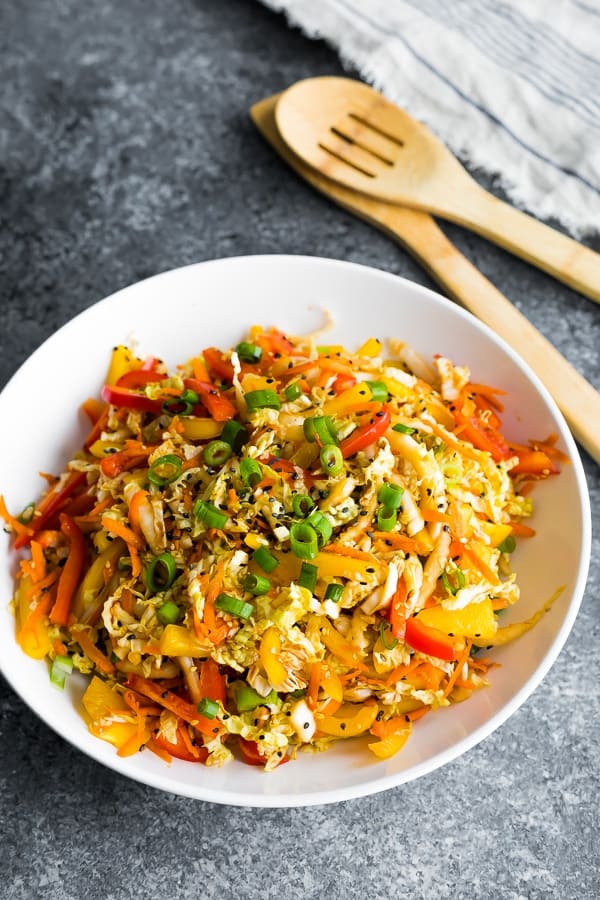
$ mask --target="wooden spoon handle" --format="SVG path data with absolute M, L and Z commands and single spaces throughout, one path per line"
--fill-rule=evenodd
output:
M 577 291 L 600 303 L 600 255 L 569 237 L 542 223 L 502 201 L 473 183 L 471 189 L 461 195 L 460 202 L 453 200 L 451 210 L 444 211 L 443 215 L 471 229 L 548 273 Z
M 411 238 L 409 242 L 404 228 L 397 235 L 453 299 L 459 302 L 500 336 L 528 363 L 544 384 L 562 411 L 575 437 L 596 462 L 600 463 L 600 395 L 559 352 L 511 303 L 484 275 L 463 256 L 445 236 L 431 217 L 419 214 L 419 229 L 411 229 Z M 384 229 L 394 235 L 392 222 L 389 218 Z

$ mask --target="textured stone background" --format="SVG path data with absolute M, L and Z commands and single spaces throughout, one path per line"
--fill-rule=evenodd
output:
M 317 254 L 362 262 L 429 284 L 423 272 L 393 243 L 328 203 L 295 178 L 259 139 L 246 115 L 250 103 L 305 76 L 342 71 L 332 51 L 287 29 L 285 22 L 249 0 L 170 0 L 95 0 L 5 0 L 0 6 L 0 207 L 1 385 L 40 343 L 76 313 L 116 289 L 158 271 L 213 257 L 269 252 Z M 600 561 L 596 539 L 589 584 L 573 633 L 552 672 L 519 712 L 476 749 L 436 773 L 385 794 L 332 807 L 274 811 L 225 808 L 169 796 L 125 780 L 81 755 L 41 724 L 4 683 L 0 682 L 0 896 L 9 900 L 95 900 L 150 897 L 264 898 L 554 898 L 592 900 L 600 896 L 598 817 L 600 739 L 598 662 Z M 479 239 L 448 226 L 450 237 L 599 388 L 600 308 Z M 597 528 L 600 484 L 598 467 L 585 458 Z

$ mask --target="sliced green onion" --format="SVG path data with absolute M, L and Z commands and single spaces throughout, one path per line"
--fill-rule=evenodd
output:
M 226 513 L 220 510 L 213 504 L 199 498 L 194 505 L 193 510 L 193 515 L 209 528 L 213 528 L 222 529 L 226 523 L 228 517 Z
M 281 402 L 279 396 L 272 390 L 265 389 L 247 392 L 245 395 L 245 399 L 249 412 L 267 408 L 278 410 L 281 408 Z
M 306 696 L 306 689 L 296 689 L 296 690 L 289 692 L 288 696 L 294 698 L 294 699 L 298 699 L 302 698 Z
M 223 465 L 229 458 L 232 454 L 232 448 L 230 444 L 222 440 L 218 439 L 210 442 L 203 450 L 203 459 L 206 465 L 212 467 Z
M 180 415 L 187 416 L 193 411 L 193 407 L 199 402 L 199 395 L 193 390 L 187 389 L 178 397 L 169 398 L 162 403 L 162 411 L 167 414 L 172 415 Z
M 388 398 L 388 389 L 384 382 L 378 381 L 368 381 L 365 382 L 371 393 L 372 400 L 378 402 L 385 402 Z
M 50 682 L 60 689 L 64 689 L 67 676 L 72 673 L 73 667 L 73 662 L 70 657 L 62 655 L 57 655 L 52 663 L 49 678 L 50 678 Z
M 291 526 L 290 533 L 290 538 L 291 548 L 295 555 L 301 559 L 308 560 L 314 559 L 317 556 L 319 547 L 317 533 L 315 529 L 310 525 L 303 523 L 296 523 Z
M 197 705 L 198 712 L 203 716 L 210 719 L 214 719 L 218 713 L 220 708 L 218 702 L 205 696 Z
M 245 458 L 240 461 L 240 476 L 246 487 L 253 488 L 263 479 L 262 466 L 254 459 L 249 458 Z
M 405 425 L 401 423 L 398 423 L 391 427 L 394 431 L 405 434 L 411 434 L 415 433 L 416 429 L 412 427 Z
M 271 573 L 279 564 L 278 560 L 264 545 L 255 550 L 252 556 L 254 562 L 267 573 Z
M 497 548 L 500 552 L 505 553 L 512 553 L 516 548 L 516 541 L 513 535 L 508 535 L 498 546 Z
M 342 453 L 339 447 L 333 444 L 325 444 L 320 451 L 320 459 L 322 467 L 327 474 L 333 477 L 340 475 L 344 469 L 344 462 Z
M 182 617 L 182 610 L 177 604 L 172 601 L 168 601 L 160 606 L 157 610 L 156 614 L 159 621 L 164 625 L 175 624 Z
M 381 531 L 392 531 L 397 523 L 397 513 L 395 509 L 389 509 L 386 507 L 381 506 L 377 510 L 376 516 L 378 529 Z
M 300 518 L 304 518 L 314 509 L 315 504 L 311 497 L 305 494 L 295 494 L 292 498 L 292 506 L 294 514 L 295 515 Z
M 255 363 L 261 360 L 263 350 L 258 346 L 248 342 L 241 342 L 236 346 L 235 350 L 240 360 L 247 363 Z
M 122 571 L 127 570 L 132 568 L 131 556 L 123 556 L 118 559 L 117 564 L 117 570 Z
M 182 459 L 174 454 L 167 454 L 160 457 L 153 462 L 148 471 L 148 480 L 153 484 L 159 487 L 165 486 L 175 481 L 180 475 L 183 468 Z
M 26 525 L 30 523 L 33 517 L 36 508 L 36 504 L 34 502 L 30 502 L 21 512 L 17 517 L 17 520 L 22 524 Z
M 330 416 L 317 416 L 311 417 L 305 419 L 303 425 L 304 434 L 307 441 L 311 442 L 318 441 L 321 445 L 328 444 L 338 444 L 338 438 L 337 431 Z
M 199 394 L 195 391 L 188 388 L 183 391 L 180 397 L 180 400 L 186 403 L 189 403 L 195 406 L 200 400 Z
M 383 646 L 386 650 L 393 650 L 398 644 L 398 639 L 394 637 L 388 643 L 387 634 L 390 629 L 390 625 L 386 620 L 382 620 L 380 624 L 379 633 L 381 642 Z
M 318 576 L 318 567 L 310 563 L 304 562 L 303 561 L 297 582 L 299 586 L 307 589 L 314 594 Z
M 394 510 L 399 508 L 401 504 L 404 490 L 401 486 L 390 483 L 384 483 L 380 489 L 378 495 L 379 502 L 389 511 Z
M 332 582 L 327 586 L 325 594 L 325 600 L 330 600 L 336 603 L 340 601 L 343 593 L 344 589 L 342 585 L 338 583 Z
M 154 594 L 168 589 L 173 583 L 177 574 L 176 564 L 172 555 L 168 552 L 164 552 L 153 559 L 147 568 L 145 574 L 147 586 Z
M 270 581 L 265 576 L 248 573 L 243 580 L 243 586 L 244 590 L 256 596 L 260 596 L 266 594 L 270 589 L 271 585 Z
M 243 619 L 248 619 L 255 609 L 251 604 L 225 593 L 220 593 L 215 602 L 215 608 L 229 613 Z
M 456 595 L 460 589 L 464 588 L 466 582 L 465 577 L 461 569 L 457 568 L 450 570 L 445 570 L 442 574 L 442 583 L 446 592 L 451 594 Z
M 286 386 L 284 393 L 287 401 L 293 401 L 297 399 L 302 395 L 302 391 L 298 383 L 294 382 Z
M 265 697 L 262 696 L 250 686 L 242 682 L 235 682 L 232 686 L 234 697 L 238 712 L 245 712 L 250 711 L 262 705 L 271 705 L 277 703 L 279 699 L 277 693 L 273 690 Z
M 225 423 L 219 439 L 229 444 L 234 451 L 238 452 L 247 441 L 249 437 L 247 430 L 243 427 L 241 423 L 233 419 Z
M 306 520 L 306 523 L 312 527 L 316 531 L 318 538 L 318 546 L 321 550 L 325 544 L 330 540 L 333 533 L 333 527 L 330 521 L 324 514 L 317 510 L 314 510 Z

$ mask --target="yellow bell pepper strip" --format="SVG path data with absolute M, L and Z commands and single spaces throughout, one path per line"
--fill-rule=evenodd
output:
M 496 634 L 498 627 L 491 600 L 487 598 L 480 602 L 468 604 L 463 608 L 451 610 L 438 606 L 427 608 L 418 613 L 417 620 L 424 625 L 437 630 L 446 634 L 468 638 L 481 638 L 484 642 Z
M 478 637 L 473 639 L 473 645 L 479 647 L 501 646 L 510 642 L 521 636 L 535 626 L 550 609 L 565 588 L 561 586 L 555 592 L 549 600 L 532 616 L 523 622 L 511 624 L 498 628 L 494 635 L 489 638 Z
M 377 703 L 373 702 L 368 702 L 360 705 L 354 704 L 343 704 L 336 715 L 317 718 L 317 725 L 319 732 L 340 738 L 350 738 L 363 734 L 369 730 L 375 720 L 379 710 Z
M 180 718 L 197 728 L 204 734 L 212 739 L 223 731 L 223 727 L 217 719 L 210 719 L 201 715 L 193 704 L 183 699 L 170 690 L 165 690 L 158 684 L 132 673 L 125 684 L 133 690 L 172 712 Z
M 17 625 L 16 637 L 21 648 L 30 657 L 36 659 L 42 659 L 51 651 L 52 647 L 48 634 L 48 613 L 54 599 L 50 592 L 42 593 L 40 588 L 44 586 L 44 581 L 35 586 L 30 575 L 24 574 L 19 577 L 15 595 L 15 610 Z M 32 602 L 36 600 L 37 591 L 41 592 L 32 608 Z
M 178 420 L 181 425 L 181 434 L 187 441 L 196 441 L 209 440 L 218 437 L 221 433 L 223 429 L 223 423 L 210 418 L 183 416 L 179 416 Z
M 366 340 L 359 348 L 356 352 L 356 356 L 367 356 L 372 358 L 381 355 L 382 343 L 378 339 L 371 337 Z
M 127 346 L 120 345 L 113 349 L 109 366 L 105 382 L 109 385 L 115 385 L 120 377 L 127 372 L 133 369 L 140 369 L 143 364 L 142 360 L 136 357 Z
M 59 577 L 56 601 L 50 613 L 50 620 L 52 624 L 64 626 L 68 623 L 72 601 L 82 573 L 86 555 L 85 540 L 80 528 L 68 515 L 60 514 L 61 531 L 69 539 L 69 554 Z
M 278 629 L 273 626 L 269 626 L 265 631 L 262 638 L 259 651 L 260 660 L 265 670 L 268 679 L 273 688 L 277 689 L 277 687 L 285 682 L 288 676 L 287 671 L 278 658 L 278 656 L 281 651 L 281 641 Z
M 479 522 L 479 526 L 484 533 L 489 537 L 491 546 L 495 548 L 499 546 L 512 532 L 512 528 L 510 524 L 497 524 L 490 522 L 483 521 Z
M 384 760 L 393 756 L 401 750 L 406 743 L 411 733 L 412 727 L 411 722 L 404 721 L 404 728 L 387 736 L 376 742 L 372 742 L 367 745 L 369 749 L 380 759 Z
M 167 624 L 164 629 L 159 640 L 160 655 L 175 657 L 196 657 L 203 656 L 211 652 L 212 646 L 209 640 L 204 641 L 195 636 L 187 627 L 174 624 Z
M 359 382 L 326 402 L 323 407 L 323 414 L 327 416 L 337 416 L 342 417 L 363 410 L 369 410 L 374 402 L 371 392 L 366 384 Z
M 126 546 L 123 540 L 116 538 L 98 555 L 86 573 L 78 589 L 73 602 L 72 611 L 74 618 L 78 621 L 90 624 L 94 622 L 104 603 L 108 583 L 119 558 L 124 555 Z
M 443 633 L 427 626 L 414 617 L 409 617 L 406 622 L 405 635 L 405 642 L 415 650 L 437 658 L 450 661 L 456 658 L 453 640 Z
M 361 450 L 367 447 L 379 438 L 383 436 L 388 429 L 391 419 L 390 409 L 387 405 L 383 404 L 379 410 L 371 415 L 366 424 L 360 426 L 339 444 L 344 459 L 349 458 Z
M 359 648 L 347 641 L 324 616 L 315 616 L 313 619 L 319 629 L 321 641 L 333 655 L 350 667 L 364 667 L 362 661 L 362 654 Z
M 150 739 L 150 730 L 143 717 L 136 716 L 137 721 L 119 721 L 120 717 L 129 718 L 135 715 L 125 702 L 121 693 L 108 685 L 95 675 L 83 696 L 82 701 L 88 723 L 88 728 L 93 735 L 110 743 L 116 747 L 120 756 L 127 756 L 135 753 Z

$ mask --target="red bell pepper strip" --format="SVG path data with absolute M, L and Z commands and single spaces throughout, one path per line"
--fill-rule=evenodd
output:
M 229 383 L 233 382 L 234 370 L 232 365 L 228 360 L 224 358 L 222 352 L 215 347 L 205 348 L 203 352 L 204 359 L 210 371 L 219 378 Z
M 47 494 L 40 502 L 31 520 L 27 523 L 28 527 L 33 533 L 45 528 L 54 515 L 65 507 L 72 496 L 86 481 L 86 473 L 74 471 L 70 473 L 63 485 Z M 15 542 L 15 548 L 19 549 L 27 545 L 31 539 L 31 535 L 20 535 Z
M 266 757 L 260 754 L 257 742 L 244 739 L 240 737 L 239 740 L 239 745 L 245 762 L 250 765 L 257 766 L 264 766 L 267 761 Z
M 406 626 L 406 607 L 407 589 L 405 580 L 401 577 L 391 601 L 388 613 L 392 637 L 400 641 L 405 640 Z
M 100 467 L 104 475 L 111 478 L 115 477 L 121 473 L 146 464 L 147 459 L 150 453 L 156 448 L 144 446 L 140 441 L 131 440 L 127 441 L 124 449 L 112 454 L 105 456 L 100 463 Z
M 208 756 L 208 750 L 204 747 L 196 747 L 196 756 L 190 752 L 181 736 L 178 728 L 176 731 L 176 743 L 174 744 L 169 741 L 162 734 L 157 734 L 153 736 L 152 741 L 161 749 L 165 751 L 172 756 L 185 761 L 195 763 L 204 763 Z
M 69 539 L 69 552 L 58 581 L 56 601 L 50 613 L 49 618 L 51 623 L 62 626 L 67 625 L 72 601 L 80 580 L 85 561 L 85 539 L 79 527 L 68 515 L 61 514 L 60 519 L 61 532 Z
M 332 388 L 337 395 L 351 388 L 356 384 L 357 380 L 354 376 L 343 373 L 338 374 L 333 383 Z
M 459 437 L 470 443 L 479 450 L 488 451 L 496 462 L 509 459 L 513 454 L 500 432 L 488 425 L 477 416 L 464 416 L 460 411 L 454 411 L 453 415 L 460 430 Z
M 519 461 L 517 465 L 510 470 L 511 474 L 527 474 L 539 476 L 544 476 L 550 474 L 557 474 L 558 470 L 554 465 L 551 459 L 545 452 L 538 450 L 525 451 L 519 450 L 515 450 L 513 454 L 519 456 Z
M 223 731 L 223 726 L 215 719 L 210 719 L 200 714 L 195 706 L 188 701 L 183 699 L 173 692 L 162 688 L 154 682 L 132 673 L 125 684 L 131 689 L 149 698 L 159 705 L 169 710 L 182 719 L 197 728 L 204 734 L 212 739 Z
M 217 422 L 231 420 L 237 413 L 237 409 L 226 396 L 213 385 L 208 382 L 200 381 L 194 378 L 185 378 L 184 383 L 185 387 L 190 389 L 196 392 L 212 418 Z
M 154 413 L 156 416 L 162 412 L 162 405 L 163 401 L 158 399 L 152 399 L 141 393 L 125 388 L 108 385 L 104 385 L 100 394 L 105 402 L 117 407 L 122 407 L 135 410 Z
M 452 640 L 442 632 L 425 626 L 414 617 L 410 617 L 406 620 L 404 641 L 415 650 L 437 658 L 450 661 L 456 658 L 455 650 Z
M 200 670 L 199 687 L 202 696 L 220 702 L 224 707 L 226 700 L 226 687 L 225 678 L 220 672 L 218 663 L 214 660 L 210 658 L 201 664 Z
M 156 383 L 161 381 L 168 377 L 168 376 L 149 370 L 138 369 L 136 370 L 131 370 L 125 373 L 116 381 L 116 388 L 136 389 L 144 386 L 150 383 Z
M 293 344 L 288 340 L 282 332 L 277 329 L 273 328 L 268 331 L 258 334 L 255 339 L 255 343 L 259 345 L 265 352 L 272 354 L 279 354 L 286 357 L 293 353 L 295 349 Z
M 348 458 L 371 444 L 385 434 L 390 424 L 391 419 L 390 410 L 388 406 L 384 404 L 379 411 L 371 415 L 366 424 L 359 427 L 340 443 L 340 447 L 343 457 Z

